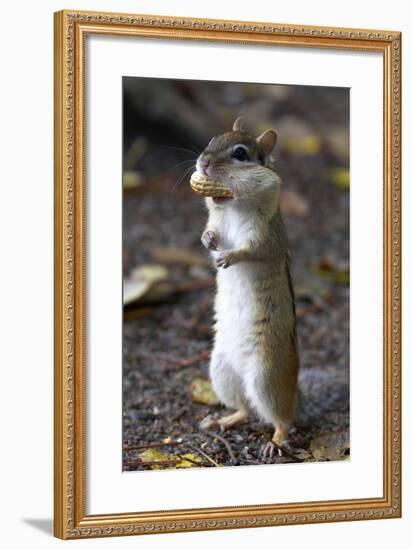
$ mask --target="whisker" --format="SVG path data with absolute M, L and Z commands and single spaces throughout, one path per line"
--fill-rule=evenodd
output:
M 177 186 L 181 184 L 184 179 L 189 173 L 192 169 L 193 171 L 195 170 L 195 166 L 191 166 L 185 171 L 179 180 L 175 183 L 174 184 L 171 190 L 171 193 L 173 193 L 177 187 Z
M 170 167 L 165 173 L 168 174 L 173 171 L 177 168 L 188 163 L 190 163 L 192 166 L 194 163 L 195 162 L 191 159 L 186 159 L 188 160 L 184 160 Z
M 199 155 L 203 152 L 201 150 L 197 150 L 199 149 L 192 143 L 190 143 L 190 145 L 193 149 L 193 152 L 196 152 L 197 155 Z
M 192 154 L 196 159 L 200 154 L 200 152 L 190 149 L 181 147 L 166 145 L 162 146 L 162 147 L 175 150 L 178 151 Z

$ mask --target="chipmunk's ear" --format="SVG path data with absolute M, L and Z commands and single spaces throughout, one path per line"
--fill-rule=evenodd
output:
M 236 132 L 243 132 L 244 130 L 244 120 L 242 117 L 238 117 L 234 122 L 233 127 L 233 131 Z
M 267 130 L 256 138 L 259 147 L 264 154 L 270 154 L 274 148 L 276 144 L 277 140 L 277 133 L 273 130 Z

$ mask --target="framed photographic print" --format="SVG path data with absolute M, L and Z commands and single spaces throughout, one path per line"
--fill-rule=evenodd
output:
M 55 14 L 55 535 L 65 539 L 400 517 L 401 511 L 401 425 L 400 274 L 401 37 L 400 32 L 88 12 L 62 11 Z

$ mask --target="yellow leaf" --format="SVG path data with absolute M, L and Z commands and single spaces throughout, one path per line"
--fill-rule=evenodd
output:
M 350 173 L 348 169 L 344 168 L 335 168 L 330 170 L 330 178 L 332 182 L 338 187 L 342 189 L 349 190 L 350 186 Z
M 123 189 L 126 191 L 132 190 L 137 188 L 138 187 L 142 184 L 142 179 L 138 172 L 132 171 L 125 171 L 123 175 Z
M 175 468 L 184 468 L 200 466 L 202 465 L 199 457 L 192 453 L 186 453 L 182 455 L 179 455 L 179 459 L 182 461 L 177 465 L 176 464 Z
M 342 259 L 341 261 L 332 254 L 326 254 L 321 260 L 314 270 L 320 277 L 330 280 L 337 284 L 341 284 L 347 286 L 350 284 L 349 261 Z
M 316 268 L 315 273 L 319 276 L 325 279 L 328 279 L 333 282 L 345 286 L 349 286 L 350 282 L 350 274 L 349 270 L 341 271 L 331 271 L 326 269 L 320 268 Z
M 192 401 L 196 403 L 208 405 L 218 405 L 218 400 L 213 390 L 210 382 L 206 380 L 198 378 L 192 381 L 189 387 L 189 390 Z
M 294 154 L 298 154 L 302 155 L 311 156 L 315 155 L 319 153 L 321 149 L 321 141 L 319 137 L 315 135 L 306 135 L 301 137 L 292 137 L 287 140 L 284 147 L 289 153 Z
M 321 143 L 320 139 L 316 136 L 312 135 L 309 136 L 307 136 L 303 139 L 303 143 L 302 145 L 304 154 L 309 155 L 313 155 L 318 154 L 321 148 Z
M 154 462 L 158 461 L 162 462 L 171 460 L 170 456 L 162 453 L 156 449 L 148 449 L 138 454 L 142 462 Z M 150 463 L 150 468 L 156 469 L 171 468 L 163 464 L 155 465 Z
M 168 278 L 168 270 L 164 267 L 160 265 L 144 265 L 134 269 L 131 273 L 129 277 L 124 279 L 123 284 L 123 303 L 126 305 L 136 301 L 140 299 L 148 293 L 152 289 L 154 285 L 164 281 Z
M 148 449 L 138 454 L 143 463 L 151 463 L 147 465 L 152 469 L 164 469 L 187 468 L 194 467 L 202 465 L 201 460 L 198 456 L 192 453 L 187 453 L 178 456 L 170 454 L 165 454 L 156 449 Z M 152 464 L 159 461 L 159 464 Z M 170 462 L 170 464 L 166 463 Z

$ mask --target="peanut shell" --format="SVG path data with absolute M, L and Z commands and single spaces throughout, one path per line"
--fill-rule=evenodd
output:
M 198 194 L 206 197 L 225 198 L 232 198 L 233 196 L 232 192 L 226 186 L 210 177 L 199 172 L 194 172 L 191 177 L 190 182 L 191 188 Z

